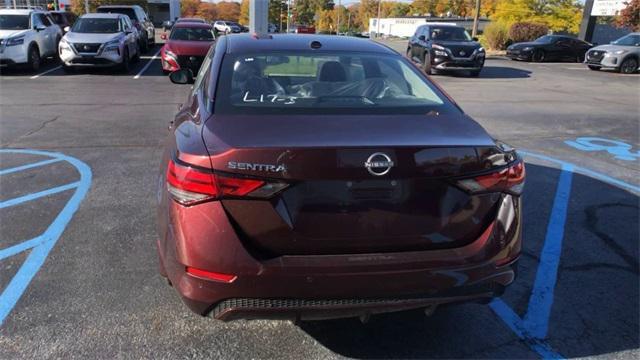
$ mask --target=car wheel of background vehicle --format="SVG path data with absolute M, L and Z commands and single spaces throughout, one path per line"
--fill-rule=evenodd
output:
M 141 48 L 141 52 L 145 53 L 149 50 L 148 41 L 147 37 L 145 37 L 142 41 L 140 47 Z
M 545 53 L 543 50 L 539 50 L 539 48 L 537 51 L 536 49 L 532 55 L 532 61 L 535 62 L 543 62 L 545 59 Z
M 626 58 L 621 64 L 618 71 L 624 74 L 631 74 L 635 73 L 638 68 L 638 60 L 634 58 Z
M 59 53 L 58 48 L 59 50 L 59 44 L 61 40 L 61 38 L 60 37 L 56 37 L 54 51 L 53 56 L 54 60 L 59 60 Z
M 429 53 L 425 53 L 423 58 L 424 58 L 422 66 L 423 69 L 426 74 L 429 75 L 433 74 L 431 61 Z
M 141 51 L 139 46 L 140 45 L 136 43 L 136 53 L 134 57 L 133 58 L 133 62 L 136 63 L 140 61 Z
M 591 70 L 595 71 L 599 71 L 601 68 L 597 66 L 589 65 L 588 64 L 588 68 Z
M 41 63 L 41 59 L 39 49 L 37 45 L 33 44 L 29 47 L 28 58 L 28 65 L 30 69 L 31 70 L 35 72 L 35 71 L 39 70 Z
M 412 51 L 410 46 L 409 48 L 407 48 L 406 52 L 406 56 L 409 60 L 413 61 L 412 56 Z

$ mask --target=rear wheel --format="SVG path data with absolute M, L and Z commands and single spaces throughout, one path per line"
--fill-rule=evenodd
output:
M 123 55 L 123 59 L 121 64 L 120 66 L 120 70 L 124 73 L 128 73 L 130 69 L 130 64 L 129 53 L 127 49 L 125 48 Z
M 535 62 L 542 62 L 544 61 L 546 56 L 544 51 L 539 49 L 537 51 L 536 49 L 532 55 L 532 61 Z
M 39 49 L 36 45 L 32 45 L 29 49 L 28 56 L 28 65 L 30 70 L 35 71 L 33 72 L 40 70 L 41 60 Z
M 427 75 L 429 75 L 433 74 L 432 66 L 430 57 L 429 53 L 425 53 L 423 58 L 423 62 L 422 67 L 424 71 Z
M 588 65 L 588 68 L 591 70 L 595 71 L 599 71 L 601 68 L 598 66 Z
M 622 62 L 620 66 L 619 71 L 624 74 L 630 74 L 635 73 L 638 68 L 638 60 L 634 58 L 627 58 Z

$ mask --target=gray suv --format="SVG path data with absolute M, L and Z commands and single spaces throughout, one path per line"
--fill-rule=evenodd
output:
M 591 70 L 612 69 L 618 72 L 629 74 L 634 73 L 638 70 L 640 62 L 640 33 L 631 33 L 607 45 L 603 45 L 592 48 L 586 53 L 585 62 Z

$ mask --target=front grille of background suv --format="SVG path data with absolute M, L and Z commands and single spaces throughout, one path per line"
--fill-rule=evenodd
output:
M 606 51 L 599 51 L 595 50 L 597 51 L 589 51 L 587 54 L 587 61 L 592 62 L 598 62 L 598 63 L 603 59 L 605 52 Z
M 99 49 L 102 44 L 100 43 L 74 43 L 73 45 L 78 53 L 97 53 Z

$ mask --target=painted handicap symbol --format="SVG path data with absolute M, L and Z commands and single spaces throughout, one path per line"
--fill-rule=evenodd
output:
M 630 161 L 637 160 L 640 156 L 640 151 L 631 152 L 632 145 L 626 143 L 622 141 L 593 137 L 580 137 L 573 141 L 571 140 L 565 141 L 566 144 L 579 150 L 586 151 L 605 151 L 614 156 L 615 159 Z
M 0 176 L 18 172 L 59 162 L 66 162 L 74 166 L 80 176 L 79 180 L 68 184 L 6 200 L 0 202 L 0 210 L 72 189 L 76 190 L 63 208 L 43 233 L 31 239 L 25 240 L 15 245 L 0 250 L 0 261 L 15 255 L 28 251 L 28 256 L 0 295 L 0 325 L 2 324 L 43 264 L 51 250 L 58 240 L 89 189 L 91 182 L 92 174 L 89 166 L 75 158 L 59 153 L 34 150 L 12 149 L 0 149 L 0 155 L 20 154 L 37 155 L 47 158 L 44 160 L 24 165 L 6 169 L 0 169 Z
M 531 157 L 558 164 L 561 170 L 552 207 L 538 266 L 526 313 L 521 317 L 504 301 L 500 298 L 495 299 L 489 304 L 492 310 L 515 334 L 535 351 L 544 359 L 559 359 L 563 357 L 549 346 L 546 341 L 554 298 L 555 289 L 563 242 L 565 226 L 571 193 L 573 173 L 580 173 L 634 192 L 640 194 L 640 187 L 557 159 L 524 151 L 519 152 L 527 158 Z

